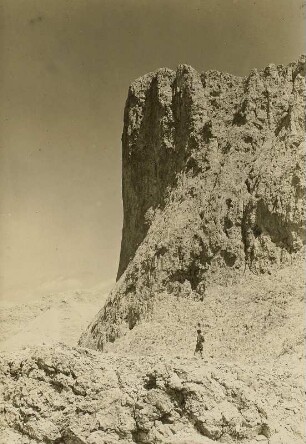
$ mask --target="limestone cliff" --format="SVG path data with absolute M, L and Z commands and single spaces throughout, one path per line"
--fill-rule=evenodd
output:
M 259 72 L 255 70 L 246 79 L 211 71 L 201 75 L 188 66 L 180 66 L 175 73 L 167 68 L 145 76 L 131 85 L 126 106 L 123 139 L 123 184 L 124 224 L 118 280 L 105 305 L 81 337 L 79 348 L 61 344 L 19 349 L 17 353 L 5 352 L 0 355 L 0 444 L 235 444 L 301 444 L 305 442 L 304 379 L 305 337 L 304 294 L 305 282 L 303 248 L 305 241 L 304 212 L 304 125 L 305 61 L 304 57 L 285 67 L 272 65 Z M 199 323 L 203 329 L 205 340 L 203 357 L 194 354 L 195 332 Z M 65 311 L 63 332 L 66 343 L 70 341 L 69 320 Z M 22 328 L 25 339 L 29 332 Z
M 176 71 L 161 69 L 136 80 L 130 87 L 125 110 L 123 137 L 123 189 L 124 223 L 118 281 L 106 304 L 80 340 L 82 345 L 98 348 L 130 330 L 151 312 L 157 295 L 164 294 L 201 299 L 215 284 L 228 285 L 239 281 L 242 275 L 272 273 L 274 269 L 290 263 L 301 253 L 305 240 L 304 212 L 303 201 L 304 196 L 305 122 L 304 106 L 305 84 L 305 56 L 286 66 L 270 65 L 262 71 L 253 70 L 248 77 L 242 78 L 214 71 L 199 73 L 189 66 L 181 65 Z

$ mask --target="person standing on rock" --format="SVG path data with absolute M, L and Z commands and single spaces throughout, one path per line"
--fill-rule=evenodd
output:
M 97 348 L 98 350 L 103 352 L 104 350 L 105 345 L 106 341 L 106 337 L 105 334 L 101 334 L 98 340 L 97 344 Z
M 199 352 L 202 358 L 203 358 L 203 345 L 205 341 L 204 337 L 201 331 L 201 329 L 198 329 L 197 332 L 197 338 L 196 345 L 194 353 L 194 355 Z

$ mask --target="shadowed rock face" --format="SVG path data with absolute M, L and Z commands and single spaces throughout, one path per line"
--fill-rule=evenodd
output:
M 262 71 L 253 70 L 246 79 L 214 71 L 199 74 L 191 67 L 182 64 L 175 72 L 164 68 L 136 80 L 130 88 L 125 110 L 123 138 L 123 189 L 124 223 L 118 281 L 106 305 L 79 341 L 83 345 L 99 348 L 106 342 L 112 342 L 126 331 L 132 328 L 151 311 L 155 295 L 163 293 L 200 299 L 205 289 L 213 285 L 234 283 L 244 272 L 271 273 L 273 269 L 292 261 L 302 250 L 305 240 L 304 211 L 303 202 L 305 190 L 304 164 L 305 156 L 305 116 L 304 112 L 305 74 L 305 56 L 286 66 L 270 65 Z
M 304 58 L 286 67 L 270 65 L 262 72 L 253 71 L 248 78 L 240 78 L 227 74 L 211 71 L 201 75 L 189 66 L 181 65 L 176 72 L 164 68 L 136 80 L 130 88 L 125 110 L 123 138 L 123 188 L 124 222 L 121 255 L 118 277 L 123 273 L 147 233 L 150 223 L 147 211 L 165 207 L 168 187 L 175 188 L 178 184 L 178 173 L 186 174 L 185 198 L 190 200 L 191 196 L 187 194 L 191 185 L 203 197 L 202 210 L 208 205 L 207 200 L 215 187 L 214 199 L 222 191 L 222 202 L 217 202 L 222 214 L 218 219 L 224 226 L 225 234 L 238 222 L 242 226 L 240 219 L 244 218 L 243 235 L 239 238 L 244 244 L 248 261 L 250 250 L 254 243 L 250 229 L 258 236 L 263 231 L 270 235 L 272 230 L 277 232 L 274 243 L 281 243 L 289 252 L 298 248 L 288 231 L 296 233 L 301 238 L 300 216 L 295 200 L 303 195 L 299 172 L 299 147 L 304 137 L 304 104 L 303 100 L 304 84 Z M 287 173 L 293 183 L 288 183 L 291 201 L 284 202 L 275 186 L 276 181 L 282 188 L 287 177 L 280 183 L 279 177 Z M 238 197 L 245 202 L 245 214 L 234 208 Z M 288 217 L 299 226 L 286 228 L 283 220 Z M 235 260 L 225 253 L 222 258 L 229 264 Z M 260 203 L 260 207 L 249 201 L 252 196 Z M 264 227 L 262 220 L 266 215 L 268 219 Z M 191 182 L 190 178 L 197 179 L 198 184 Z

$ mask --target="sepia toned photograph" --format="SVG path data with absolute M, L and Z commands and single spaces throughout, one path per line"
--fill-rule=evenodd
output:
M 302 444 L 306 443 L 305 392 L 305 146 L 306 0 L 0 0 L 0 444 Z

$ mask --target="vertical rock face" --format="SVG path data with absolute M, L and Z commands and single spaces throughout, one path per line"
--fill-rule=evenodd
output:
M 305 56 L 286 66 L 270 65 L 262 71 L 253 70 L 246 79 L 210 70 L 201 74 L 184 64 L 175 71 L 162 69 L 138 79 L 131 85 L 126 105 L 123 136 L 123 188 L 124 222 L 118 281 L 106 305 L 81 338 L 80 344 L 98 348 L 106 342 L 113 341 L 127 330 L 132 328 L 150 312 L 156 293 L 201 298 L 205 289 L 216 284 L 232 283 L 245 272 L 271 273 L 274 268 L 292 261 L 302 250 L 305 240 L 304 211 L 303 201 L 305 190 L 304 164 L 305 158 Z
M 124 220 L 122 244 L 118 277 L 122 274 L 146 233 L 147 229 L 145 215 L 149 208 L 155 208 L 162 202 L 164 192 L 168 184 L 172 184 L 175 177 L 175 167 L 173 163 L 176 159 L 173 155 L 174 148 L 172 124 L 173 120 L 172 107 L 172 88 L 174 73 L 167 69 L 161 69 L 155 74 L 149 74 L 135 81 L 130 88 L 125 110 L 123 138 L 123 181 L 122 185 L 123 191 Z
M 146 218 L 146 213 L 149 209 L 153 210 L 159 206 L 164 207 L 166 189 L 175 185 L 177 177 L 177 173 L 185 167 L 193 147 L 198 150 L 201 137 L 200 131 L 207 116 L 204 91 L 200 75 L 191 67 L 183 65 L 178 68 L 176 73 L 168 69 L 160 69 L 155 73 L 149 74 L 135 81 L 130 88 L 125 111 L 123 140 L 123 188 L 124 222 L 121 253 L 118 275 L 120 277 L 148 230 L 149 222 Z

